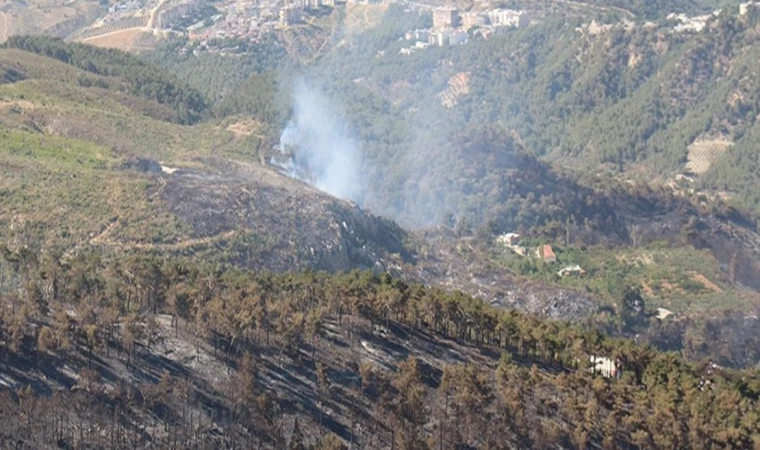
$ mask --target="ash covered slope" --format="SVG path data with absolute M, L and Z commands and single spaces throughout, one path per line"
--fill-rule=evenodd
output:
M 233 263 L 250 268 L 283 271 L 308 268 L 331 271 L 342 271 L 358 268 L 388 269 L 390 264 L 399 263 L 410 256 L 404 247 L 405 232 L 393 222 L 370 214 L 352 203 L 339 200 L 297 180 L 292 179 L 259 165 L 215 159 L 207 161 L 217 172 L 184 171 L 168 176 L 159 194 L 167 209 L 191 227 L 194 239 L 234 233 L 227 250 Z

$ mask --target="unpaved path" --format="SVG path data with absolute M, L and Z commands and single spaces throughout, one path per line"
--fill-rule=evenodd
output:
M 4 12 L 0 12 L 0 14 L 2 17 L 2 28 L 0 28 L 0 43 L 6 41 L 8 37 L 9 33 L 10 21 L 7 14 Z
M 117 228 L 121 223 L 121 218 L 123 214 L 120 208 L 119 198 L 121 191 L 117 184 L 111 184 L 109 187 L 110 193 L 108 203 L 114 213 L 116 218 L 105 227 L 102 231 L 88 239 L 84 240 L 70 249 L 64 254 L 62 259 L 66 260 L 73 256 L 77 251 L 87 246 L 103 246 L 118 250 L 169 251 L 185 250 L 197 246 L 202 246 L 229 239 L 243 232 L 245 230 L 233 230 L 211 236 L 200 238 L 192 238 L 184 239 L 174 243 L 155 243 L 122 241 L 114 239 L 112 235 Z
M 720 293 L 724 291 L 721 288 L 711 281 L 706 277 L 700 273 L 695 273 L 691 276 L 693 280 L 700 283 L 704 285 L 706 289 L 712 290 L 713 292 Z
M 106 246 L 123 250 L 155 250 L 168 251 L 185 250 L 193 247 L 206 245 L 232 238 L 240 233 L 240 230 L 232 230 L 227 232 L 203 238 L 186 239 L 176 243 L 156 243 L 128 242 L 114 241 L 108 238 L 102 239 L 99 243 Z
M 146 30 L 147 28 L 149 30 L 154 28 L 155 23 L 155 19 L 162 6 L 166 3 L 167 0 L 161 0 L 157 6 L 150 13 L 150 17 L 146 26 Z
M 82 40 L 82 42 L 86 42 L 93 45 L 116 48 L 127 49 L 132 47 L 132 43 L 139 34 L 146 32 L 146 29 L 142 27 L 130 28 L 118 30 L 103 34 L 88 37 Z

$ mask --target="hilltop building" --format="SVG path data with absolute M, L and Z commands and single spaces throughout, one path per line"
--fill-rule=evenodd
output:
M 157 16 L 156 26 L 160 29 L 169 29 L 184 19 L 185 17 L 204 6 L 203 3 L 197 0 L 193 0 L 188 2 L 171 6 L 160 11 Z
M 443 29 L 457 27 L 459 20 L 458 10 L 456 8 L 444 7 L 433 9 L 433 25 L 435 29 Z
M 522 11 L 503 9 L 495 9 L 497 10 L 492 10 L 487 13 L 488 18 L 491 24 L 495 26 L 519 28 L 527 27 L 530 23 L 530 18 L 528 14 Z
M 462 27 L 465 31 L 475 27 L 482 26 L 487 24 L 487 19 L 483 14 L 475 12 L 467 12 L 461 16 Z

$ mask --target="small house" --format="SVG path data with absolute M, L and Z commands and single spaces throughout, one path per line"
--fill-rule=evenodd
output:
M 546 244 L 538 247 L 536 251 L 537 257 L 542 260 L 546 263 L 555 263 L 557 260 L 556 256 L 553 250 L 551 245 Z
M 566 266 L 558 272 L 559 277 L 577 276 L 579 277 L 585 275 L 586 271 L 576 264 L 577 265 Z
M 507 246 L 511 246 L 519 244 L 520 235 L 516 233 L 507 233 L 502 235 L 497 238 L 497 242 Z
M 619 374 L 618 365 L 618 361 L 614 361 L 609 358 L 592 355 L 588 358 L 592 366 L 590 369 L 593 372 L 601 375 L 606 378 L 617 378 Z

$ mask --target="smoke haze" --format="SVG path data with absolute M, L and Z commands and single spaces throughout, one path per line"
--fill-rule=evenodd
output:
M 280 142 L 280 151 L 288 157 L 288 161 L 279 165 L 291 176 L 311 184 L 319 189 L 339 198 L 352 200 L 362 204 L 364 189 L 361 174 L 361 153 L 355 140 L 351 138 L 345 120 L 333 111 L 326 97 L 314 87 L 300 81 L 295 84 L 293 92 L 294 100 L 293 116 L 281 135 Z

